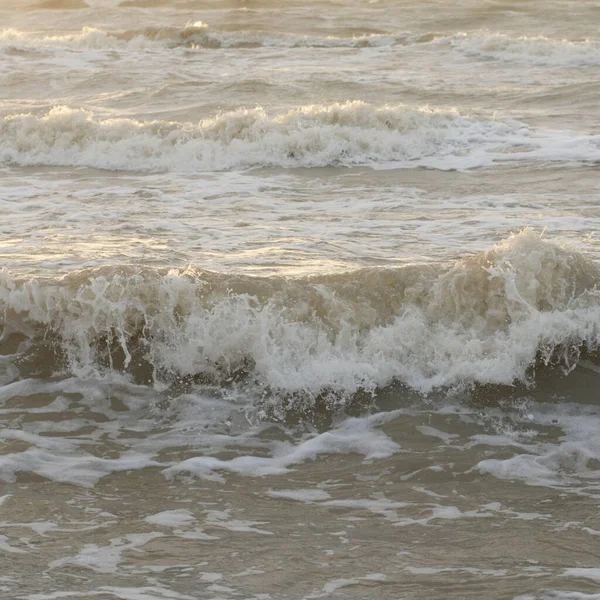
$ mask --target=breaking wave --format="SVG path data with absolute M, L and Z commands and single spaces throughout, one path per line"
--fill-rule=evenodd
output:
M 249 397 L 257 397 L 281 410 L 295 402 L 312 404 L 318 399 L 338 405 L 357 392 L 370 394 L 397 381 L 421 393 L 473 384 L 506 384 L 534 381 L 536 368 L 549 365 L 570 372 L 583 354 L 592 355 L 600 345 L 600 268 L 580 253 L 565 250 L 527 229 L 489 251 L 462 259 L 452 266 L 416 265 L 395 269 L 373 269 L 297 279 L 262 278 L 198 271 L 193 269 L 164 271 L 131 267 L 88 269 L 57 279 L 16 280 L 4 269 L 0 274 L 0 309 L 4 325 L 0 348 L 3 354 L 17 354 L 25 377 L 29 367 L 48 376 L 60 370 L 85 377 L 112 370 L 126 373 L 142 384 L 179 385 L 183 382 L 223 386 L 242 386 Z
M 378 165 L 448 169 L 464 169 L 489 165 L 498 160 L 542 159 L 589 163 L 600 160 L 599 137 L 564 131 L 535 131 L 518 122 L 507 122 L 464 116 L 455 111 L 401 106 L 378 106 L 356 101 L 326 106 L 305 106 L 274 115 L 263 108 L 242 109 L 201 120 L 198 124 L 163 121 L 141 121 L 125 118 L 99 118 L 90 112 L 56 106 L 45 115 L 21 114 L 6 117 L 0 121 L 0 164 L 74 166 L 131 171 L 216 171 L 266 166 L 303 167 Z

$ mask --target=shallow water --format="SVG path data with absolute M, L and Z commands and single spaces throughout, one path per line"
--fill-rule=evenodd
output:
M 0 598 L 38 600 L 73 598 L 144 600 L 331 598 L 487 598 L 589 600 L 600 597 L 600 418 L 599 115 L 597 2 L 337 2 L 311 3 L 79 0 L 0 2 L 0 259 Z

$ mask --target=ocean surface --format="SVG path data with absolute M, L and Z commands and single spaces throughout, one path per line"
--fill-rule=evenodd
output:
M 314 600 L 599 600 L 600 596 L 600 9 L 599 0 L 79 0 L 0 0 L 0 600 Z

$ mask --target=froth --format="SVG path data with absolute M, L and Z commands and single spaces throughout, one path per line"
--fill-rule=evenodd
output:
M 458 262 L 452 267 L 415 266 L 398 269 L 367 269 L 357 272 L 293 280 L 229 276 L 191 270 L 163 272 L 126 268 L 77 272 L 58 281 L 15 281 L 3 270 L 0 285 L 0 301 L 5 318 L 5 342 L 13 332 L 22 331 L 31 339 L 54 340 L 69 370 L 83 376 L 109 369 L 125 370 L 143 381 L 171 382 L 186 378 L 228 385 L 235 381 L 282 411 L 298 402 L 321 400 L 337 403 L 362 390 L 372 392 L 397 380 L 425 394 L 437 388 L 475 383 L 509 384 L 530 378 L 535 363 L 558 364 L 567 371 L 575 366 L 582 349 L 595 350 L 600 340 L 600 294 L 596 288 L 600 277 L 597 267 L 580 254 L 563 250 L 528 230 L 490 251 Z
M 419 166 L 444 169 L 467 168 L 488 165 L 497 160 L 541 159 L 548 160 L 589 161 L 600 160 L 600 150 L 596 137 L 566 132 L 535 132 L 516 122 L 504 122 L 461 115 L 457 111 L 403 106 L 376 106 L 363 102 L 355 101 L 342 104 L 305 106 L 274 114 L 263 108 L 222 113 L 195 124 L 163 121 L 140 121 L 124 118 L 99 118 L 87 111 L 58 106 L 45 115 L 22 114 L 6 117 L 0 122 L 1 162 L 5 164 L 79 166 L 119 170 L 150 171 L 163 170 L 206 171 L 240 169 L 261 166 L 299 167 L 370 165 Z

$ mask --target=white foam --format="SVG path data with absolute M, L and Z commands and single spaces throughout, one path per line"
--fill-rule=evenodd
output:
M 472 575 L 488 577 L 503 577 L 508 574 L 508 570 L 504 569 L 484 569 L 469 567 L 422 567 L 408 566 L 404 569 L 412 574 L 419 575 L 426 575 L 428 576 L 454 572 L 459 573 L 464 573 Z
M 408 507 L 413 505 L 408 502 L 400 502 L 391 500 L 380 493 L 371 498 L 357 498 L 351 499 L 329 500 L 325 502 L 326 506 L 346 508 L 354 508 L 370 512 L 373 514 L 381 516 L 388 521 L 395 523 L 399 522 L 400 518 L 397 510 Z
M 480 472 L 489 474 L 500 479 L 524 481 L 528 485 L 550 487 L 564 489 L 573 489 L 580 493 L 597 494 L 600 490 L 595 482 L 600 472 L 593 466 L 595 462 L 600 461 L 600 442 L 596 434 L 600 425 L 597 412 L 592 407 L 564 403 L 558 406 L 537 404 L 532 410 L 532 421 L 543 426 L 560 426 L 563 435 L 554 443 L 545 442 L 543 438 L 522 448 L 522 452 L 509 458 L 487 458 L 478 463 L 477 468 Z M 581 483 L 585 483 L 586 491 L 580 490 Z
M 47 532 L 66 532 L 91 531 L 106 526 L 106 522 L 101 524 L 97 523 L 89 526 L 66 528 L 62 528 L 57 523 L 49 521 L 40 521 L 38 522 L 29 522 L 25 523 L 15 522 L 0 522 L 0 527 L 5 528 L 29 528 L 37 534 L 41 536 L 45 536 Z M 79 526 L 81 523 L 77 523 Z
M 149 466 L 164 466 L 164 464 L 154 461 L 146 455 L 125 456 L 119 459 L 111 459 L 99 458 L 79 450 L 70 452 L 64 448 L 60 448 L 56 451 L 48 451 L 33 446 L 22 452 L 5 454 L 0 456 L 0 479 L 5 481 L 12 482 L 16 481 L 16 475 L 20 472 L 35 473 L 50 480 L 92 487 L 101 477 L 114 472 L 139 469 Z M 60 454 L 60 460 L 56 459 Z
M 274 532 L 258 527 L 268 523 L 265 521 L 259 521 L 232 519 L 229 510 L 205 510 L 206 520 L 206 525 L 219 528 L 238 533 L 255 533 L 263 535 L 274 535 Z
M 124 3 L 127 0 L 84 0 L 85 4 L 90 7 L 95 8 L 106 8 L 111 7 L 109 8 L 117 7 Z
M 446 443 L 449 443 L 453 439 L 459 437 L 457 434 L 452 434 L 444 432 L 432 427 L 422 425 L 424 426 L 417 426 L 416 429 L 424 435 L 429 436 L 436 437 L 442 440 Z
M 203 529 L 198 527 L 189 527 L 197 521 L 190 511 L 182 509 L 176 509 L 172 510 L 168 510 L 143 518 L 148 523 L 171 528 L 171 533 L 182 539 L 197 540 L 216 540 L 220 538 L 205 533 Z M 237 524 L 240 529 L 233 529 L 237 531 L 244 530 L 249 530 L 250 526 L 246 523 L 246 529 L 242 529 L 241 523 L 229 523 L 233 528 Z M 214 524 L 214 519 L 208 519 L 209 524 Z M 263 532 L 253 529 L 253 531 Z
M 600 600 L 600 594 L 591 593 L 591 594 L 581 592 L 550 589 L 545 589 L 544 592 L 543 599 L 547 598 L 553 600 Z M 520 595 L 514 598 L 514 600 L 537 600 L 541 597 L 539 596 L 528 595 Z
M 139 552 L 143 546 L 152 540 L 163 536 L 164 534 L 157 532 L 151 532 L 149 533 L 142 533 L 128 534 L 110 540 L 110 545 L 106 546 L 99 546 L 95 544 L 86 544 L 82 550 L 76 555 L 55 560 L 49 563 L 50 569 L 60 568 L 67 565 L 72 565 L 88 569 L 100 573 L 116 573 L 119 565 L 123 560 L 122 555 L 126 550 L 134 549 Z
M 582 567 L 578 568 L 567 568 L 560 574 L 565 577 L 584 578 L 595 582 L 600 584 L 600 568 L 585 568 Z
M 535 520 L 540 519 L 545 520 L 551 518 L 550 514 L 534 513 L 522 513 L 509 508 L 503 508 L 500 503 L 489 503 L 472 510 L 461 510 L 457 506 L 434 503 L 423 503 L 417 504 L 410 502 L 399 502 L 391 500 L 379 492 L 371 498 L 331 500 L 324 501 L 321 505 L 331 507 L 353 508 L 367 511 L 381 516 L 392 523 L 395 527 L 420 526 L 428 526 L 438 520 L 483 519 L 494 518 L 500 515 L 517 520 Z M 415 506 L 419 507 L 421 513 L 425 509 L 430 513 L 420 518 L 416 518 L 402 515 L 401 511 L 408 508 L 410 513 Z
M 274 498 L 281 498 L 295 500 L 307 503 L 311 503 L 329 499 L 331 498 L 330 494 L 323 490 L 319 489 L 294 489 L 290 490 L 270 490 L 265 493 Z
M 222 580 L 223 576 L 221 573 L 209 572 L 203 572 L 201 575 L 201 580 L 213 583 Z
M 144 520 L 151 524 L 156 524 L 167 527 L 175 527 L 186 526 L 195 520 L 194 516 L 192 515 L 190 511 L 182 509 L 177 509 L 173 510 L 168 510 L 145 517 Z
M 116 598 L 120 600 L 197 600 L 197 597 L 192 596 L 174 591 L 161 586 L 141 586 L 131 587 L 99 586 L 98 590 L 88 590 L 83 592 L 71 591 L 59 591 L 48 593 L 35 593 L 22 596 L 23 600 L 59 600 L 64 598 L 77 597 L 87 598 L 97 596 Z
M 339 578 L 331 579 L 325 584 L 321 590 L 315 591 L 303 597 L 303 600 L 311 600 L 319 598 L 329 597 L 332 593 L 336 593 L 340 589 L 352 586 L 361 586 L 370 587 L 370 583 L 385 581 L 387 578 L 385 574 L 381 573 L 369 573 L 362 576 L 358 576 L 349 578 Z
M 399 450 L 399 446 L 380 430 L 372 429 L 381 420 L 390 418 L 391 413 L 386 414 L 362 419 L 348 419 L 337 428 L 308 439 L 296 445 L 281 442 L 275 445 L 274 455 L 270 457 L 254 456 L 241 456 L 228 460 L 224 460 L 209 456 L 200 456 L 188 459 L 165 469 L 163 473 L 169 478 L 181 473 L 189 473 L 201 477 L 214 477 L 213 472 L 218 471 L 255 476 L 276 475 L 288 472 L 293 466 L 308 460 L 314 460 L 318 455 L 332 453 L 361 453 L 367 460 L 387 457 Z
M 9 538 L 7 536 L 0 534 L 0 552 L 3 552 L 15 554 L 27 554 L 27 551 L 17 547 L 12 546 L 9 542 Z

